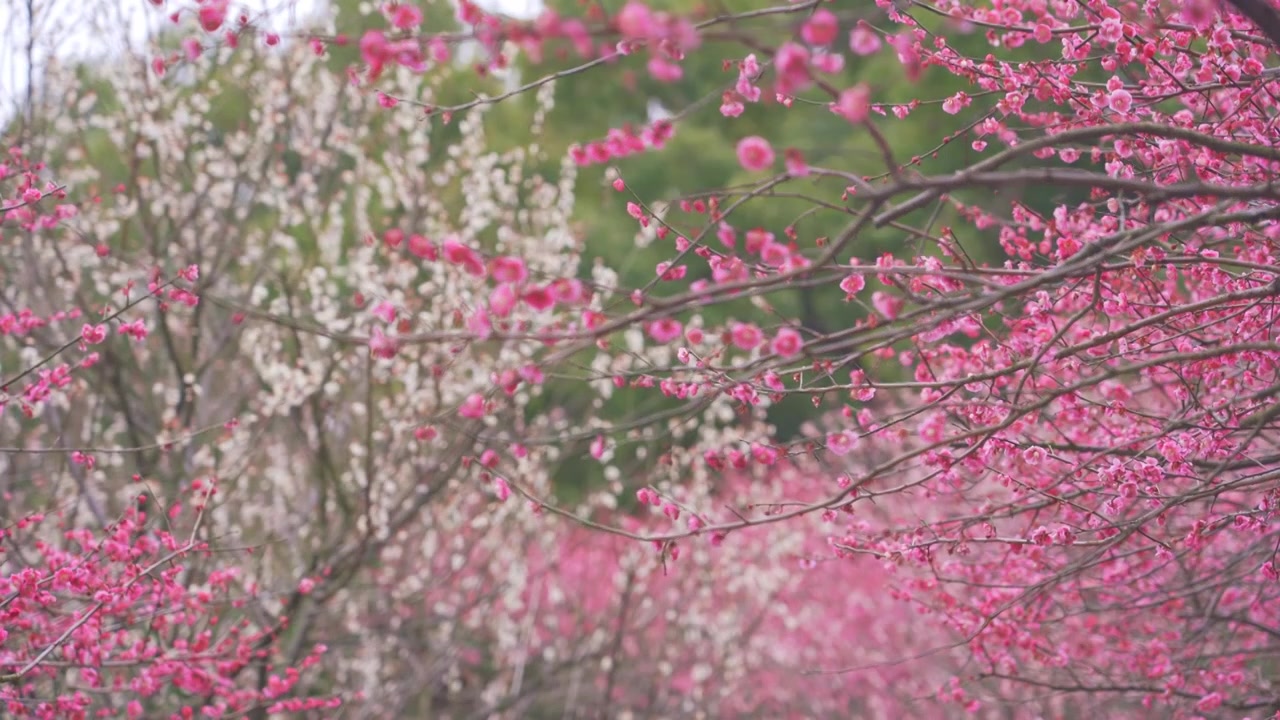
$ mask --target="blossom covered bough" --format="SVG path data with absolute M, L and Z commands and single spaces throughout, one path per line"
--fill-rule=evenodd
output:
M 120 108 L 96 113 L 97 91 L 56 68 L 47 81 L 64 127 L 93 131 L 84 143 L 46 147 L 48 171 L 17 149 L 5 172 L 5 449 L 6 538 L 0 605 L 24 630 L 0 638 L 0 696 L 12 712 L 55 718 L 93 711 L 159 714 L 297 711 L 352 716 L 848 715 L 1153 713 L 1189 717 L 1268 717 L 1280 711 L 1271 655 L 1280 620 L 1277 427 L 1280 202 L 1275 49 L 1265 15 L 1196 2 L 796 3 L 721 14 L 666 12 L 634 0 L 600 11 L 516 21 L 459 1 L 456 26 L 436 33 L 412 3 L 376 8 L 362 26 L 267 34 L 227 1 L 172 8 L 183 51 L 100 71 Z M 715 94 L 641 127 L 568 127 L 577 143 L 552 153 L 557 87 L 637 67 L 656 83 L 678 83 L 701 53 L 736 52 Z M 695 112 L 714 113 L 746 182 L 648 198 L 628 181 L 630 161 L 663 154 Z M 648 281 L 632 285 L 574 225 L 575 196 L 588 177 L 620 196 L 613 233 L 666 253 Z M 876 158 L 792 143 L 748 119 L 766 111 L 834 118 Z M 487 113 L 523 100 L 534 139 L 491 151 Z M 82 629 L 172 612 L 192 622 L 95 645 Z M 887 57 L 922 95 L 901 103 L 849 71 Z M 507 70 L 520 59 L 535 75 L 450 105 L 457 83 Z M 216 104 L 191 76 L 245 93 L 246 116 L 215 126 Z M 819 325 L 786 310 L 794 292 L 827 293 L 845 302 Z M 783 196 L 806 208 L 776 228 L 739 219 Z M 106 678 L 183 678 L 171 693 L 102 685 Z M 796 401 L 811 409 L 798 431 L 783 431 L 770 411 Z M 932 126 L 928 147 L 903 147 L 895 124 Z M 326 60 L 348 49 L 357 63 L 343 76 Z M 895 237 L 893 252 L 866 252 L 871 236 Z M 211 614 L 239 630 L 201 635 Z M 139 493 L 174 513 L 137 510 Z M 923 95 L 942 76 L 948 93 Z

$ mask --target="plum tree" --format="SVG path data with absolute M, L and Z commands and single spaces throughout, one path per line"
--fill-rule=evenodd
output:
M 815 0 L 729 9 L 627 3 L 552 9 L 522 20 L 461 0 L 454 6 L 341 7 L 310 25 L 266 31 L 262 16 L 223 1 L 168 8 L 178 26 L 147 62 L 48 72 L 47 130 L 22 134 L 5 169 L 4 447 L 8 531 L 0 608 L 20 630 L 0 637 L 0 695 L 12 712 L 55 718 L 90 712 L 443 716 L 823 716 L 1139 714 L 1252 718 L 1280 713 L 1271 673 L 1280 579 L 1275 522 L 1280 376 L 1275 11 L 1263 3 L 947 0 L 847 7 Z M 98 629 L 146 615 L 157 628 L 94 645 Z

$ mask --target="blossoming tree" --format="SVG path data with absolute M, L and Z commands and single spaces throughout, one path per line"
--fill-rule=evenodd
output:
M 46 83 L 57 111 L 37 165 L 24 132 L 5 169 L 5 481 L 9 510 L 0 600 L 0 697 L 14 714 L 387 714 L 403 716 L 825 715 L 1153 713 L 1258 718 L 1280 712 L 1271 659 L 1277 616 L 1277 270 L 1275 13 L 1264 3 L 979 2 L 757 5 L 734 12 L 625 3 L 514 20 L 460 0 L 452 21 L 437 7 L 398 3 L 279 33 L 231 2 L 169 6 L 182 47 L 93 72 L 52 69 Z M 643 107 L 642 89 L 685 100 L 643 124 L 592 127 L 587 107 L 564 106 L 569 87 L 616 81 Z M 639 164 L 697 165 L 681 135 L 712 125 L 736 169 L 719 187 L 632 181 Z M 578 197 L 596 184 L 602 210 L 581 227 Z M 615 251 L 622 243 L 647 265 L 639 272 Z

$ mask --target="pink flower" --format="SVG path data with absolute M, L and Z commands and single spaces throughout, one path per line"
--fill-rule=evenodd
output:
M 523 282 L 529 275 L 524 261 L 518 257 L 508 256 L 499 256 L 490 261 L 489 268 L 490 273 L 496 282 L 517 284 Z
M 389 18 L 392 25 L 398 29 L 407 30 L 411 29 L 419 25 L 422 21 L 423 17 L 420 9 L 412 4 L 404 2 L 397 2 L 389 8 Z
M 1037 446 L 1032 446 L 1023 450 L 1022 455 L 1023 460 L 1029 465 L 1036 466 L 1043 462 L 1047 455 L 1044 448 Z
M 467 328 L 476 338 L 487 339 L 492 333 L 492 321 L 487 311 L 483 308 L 478 308 L 467 318 Z
M 1124 26 L 1119 17 L 1107 17 L 1101 24 L 1100 30 L 1098 36 L 1108 43 L 1116 43 L 1123 39 L 1124 35 Z
M 717 231 L 717 237 L 724 246 L 731 249 L 735 247 L 736 243 L 736 231 L 732 226 L 725 222 L 721 222 Z
M 735 257 L 725 260 L 719 257 L 713 256 L 710 263 L 713 271 L 713 278 L 716 283 L 733 282 L 747 279 L 748 269 L 741 259 Z M 697 288 L 690 286 L 694 290 L 698 292 Z
M 843 117 L 852 123 L 859 123 L 866 120 L 870 112 L 870 89 L 865 83 L 861 83 L 856 86 L 842 91 L 836 102 L 831 104 L 831 111 Z
M 807 88 L 812 85 L 812 78 L 809 69 L 809 65 L 811 54 L 809 50 L 801 45 L 794 43 L 786 43 L 777 50 L 774 59 L 774 64 L 776 75 L 775 91 L 782 95 L 792 95 Z
M 644 39 L 657 33 L 658 28 L 652 13 L 646 5 L 636 0 L 630 0 L 618 12 L 615 18 L 615 22 L 620 33 L 627 39 Z
M 228 8 L 229 0 L 203 0 L 197 13 L 199 23 L 204 30 L 211 33 L 217 31 L 224 23 Z
M 790 357 L 799 354 L 804 344 L 802 337 L 798 332 L 790 328 L 782 328 L 775 336 L 771 342 L 770 349 L 772 353 L 786 357 Z
M 959 111 L 970 104 L 971 100 L 967 94 L 961 91 L 946 99 L 943 103 L 942 107 L 945 113 L 954 115 L 959 113 Z
M 652 77 L 660 82 L 673 83 L 681 79 L 683 75 L 683 68 L 679 65 L 657 56 L 652 56 L 647 64 L 647 69 Z
M 576 279 L 560 278 L 551 283 L 550 289 L 557 303 L 572 305 L 582 303 L 589 299 L 586 289 L 581 281 Z
M 843 55 L 836 53 L 823 53 L 814 57 L 813 62 L 813 67 L 820 72 L 827 74 L 835 74 L 843 70 L 845 63 Z
M 749 171 L 759 171 L 768 169 L 775 162 L 775 154 L 769 142 L 760 136 L 750 136 L 740 140 L 737 146 L 737 157 L 742 167 Z
M 722 103 L 719 109 L 723 117 L 738 117 L 742 115 L 745 110 L 745 105 L 740 101 L 740 96 L 730 91 L 726 91 L 722 97 Z
M 395 321 L 396 313 L 395 305 L 389 301 L 382 301 L 371 310 L 371 314 L 387 323 Z
M 483 395 L 479 393 L 471 393 L 464 401 L 459 408 L 459 415 L 465 418 L 476 419 L 483 417 L 485 413 L 485 399 Z
M 918 51 L 916 49 L 916 41 L 914 36 L 910 31 L 905 31 L 894 37 L 892 41 L 900 62 L 903 66 L 904 72 L 908 81 L 914 82 L 919 79 L 923 69 L 923 64 Z
M 865 288 L 865 278 L 861 274 L 849 275 L 840 282 L 840 287 L 846 294 L 847 298 L 851 299 L 852 297 Z
M 1030 538 L 1034 544 L 1041 546 L 1045 546 L 1053 544 L 1053 536 L 1047 527 L 1040 526 L 1031 532 Z
M 149 332 L 143 320 L 138 319 L 128 323 L 124 323 L 117 329 L 120 334 L 132 337 L 137 341 L 141 341 L 145 340 Z
M 738 78 L 733 91 L 726 91 L 726 98 L 733 96 L 742 101 L 755 103 L 759 101 L 762 93 L 761 89 L 755 82 L 759 75 L 760 69 L 757 59 L 751 54 L 746 57 L 740 65 Z
M 393 338 L 389 337 L 384 334 L 381 328 L 374 327 L 369 342 L 370 351 L 373 356 L 382 359 L 389 359 L 395 356 L 398 350 L 398 342 Z
M 838 18 L 826 8 L 820 8 L 813 13 L 803 26 L 801 30 L 801 37 L 807 43 L 814 46 L 824 46 L 833 42 L 838 35 Z
M 421 235 L 415 234 L 410 236 L 407 246 L 410 253 L 417 257 L 428 260 L 436 260 L 438 256 L 438 251 L 434 244 L 427 238 Z
M 734 323 L 731 328 L 730 335 L 732 344 L 741 349 L 749 351 L 758 346 L 763 340 L 763 333 L 759 328 L 751 324 L 739 323 Z
M 476 276 L 482 276 L 486 273 L 484 265 L 477 253 L 454 238 L 449 238 L 444 241 L 442 248 L 444 258 L 449 262 L 456 265 L 462 265 L 469 274 Z
M 830 433 L 826 436 L 826 441 L 827 449 L 833 454 L 837 456 L 843 456 L 847 454 L 857 446 L 859 438 L 853 431 L 845 431 Z
M 850 50 L 855 54 L 861 56 L 872 55 L 881 49 L 882 43 L 879 37 L 866 21 L 860 20 L 850 34 L 849 43 Z
M 1197 28 L 1204 28 L 1212 23 L 1215 9 L 1212 0 L 1184 0 L 1180 4 L 1180 15 L 1185 22 Z
M 431 60 L 438 64 L 443 64 L 449 62 L 451 55 L 451 50 L 442 38 L 437 36 L 428 41 L 427 47 Z
M 1131 108 L 1133 99 L 1131 94 L 1122 88 L 1110 92 L 1107 98 L 1108 107 L 1112 110 L 1119 113 L 1127 113 Z
M 607 446 L 607 442 L 604 435 L 597 435 L 590 445 L 589 451 L 593 459 L 598 460 L 602 458 Z
M 898 316 L 905 303 L 903 299 L 881 291 L 876 291 L 872 297 L 872 304 L 875 309 L 888 320 L 895 320 Z
M 518 388 L 521 382 L 521 378 L 515 370 L 507 369 L 494 375 L 493 381 L 500 386 L 507 395 L 514 395 Z M 484 457 L 492 457 L 496 460 L 497 455 L 491 450 L 486 450 Z
M 663 318 L 649 323 L 647 330 L 651 338 L 656 342 L 663 344 L 667 344 L 681 337 L 683 327 L 680 322 L 672 318 Z
M 104 341 L 107 335 L 107 327 L 101 324 L 97 325 L 83 324 L 81 336 L 85 343 L 92 345 L 100 344 Z
M 514 287 L 509 284 L 503 284 L 494 288 L 489 295 L 489 307 L 493 314 L 498 317 L 503 318 L 507 317 L 515 307 L 519 299 L 518 295 Z
M 546 287 L 538 286 L 534 286 L 525 291 L 522 300 L 534 310 L 538 312 L 542 312 L 548 310 L 554 306 L 555 302 L 555 297 Z
M 661 262 L 656 268 L 656 274 L 664 281 L 674 281 L 682 279 L 687 275 L 688 266 L 684 265 L 680 265 L 672 268 L 667 262 Z
M 754 228 L 746 233 L 745 250 L 750 253 L 758 253 L 768 244 L 774 242 L 774 235 L 762 228 Z
M 494 492 L 499 501 L 505 501 L 511 496 L 511 490 L 509 485 L 505 479 L 500 477 L 495 477 L 493 481 Z
M 363 35 L 359 44 L 362 59 L 369 68 L 369 75 L 371 79 L 378 77 L 390 56 L 387 39 L 382 32 L 375 30 L 369 30 Z
M 791 256 L 791 252 L 787 246 L 780 243 L 770 241 L 765 243 L 760 252 L 762 262 L 772 267 L 779 267 L 786 263 Z
M 590 310 L 584 310 L 581 316 L 582 325 L 588 330 L 593 330 L 603 324 L 607 318 L 604 315 Z
M 803 177 L 809 175 L 810 170 L 802 153 L 797 149 L 791 148 L 784 151 L 784 158 L 786 170 L 789 175 L 793 177 Z
M 1211 712 L 1219 708 L 1223 702 L 1223 695 L 1219 692 L 1215 691 L 1202 697 L 1196 704 L 1197 711 L 1202 712 Z

